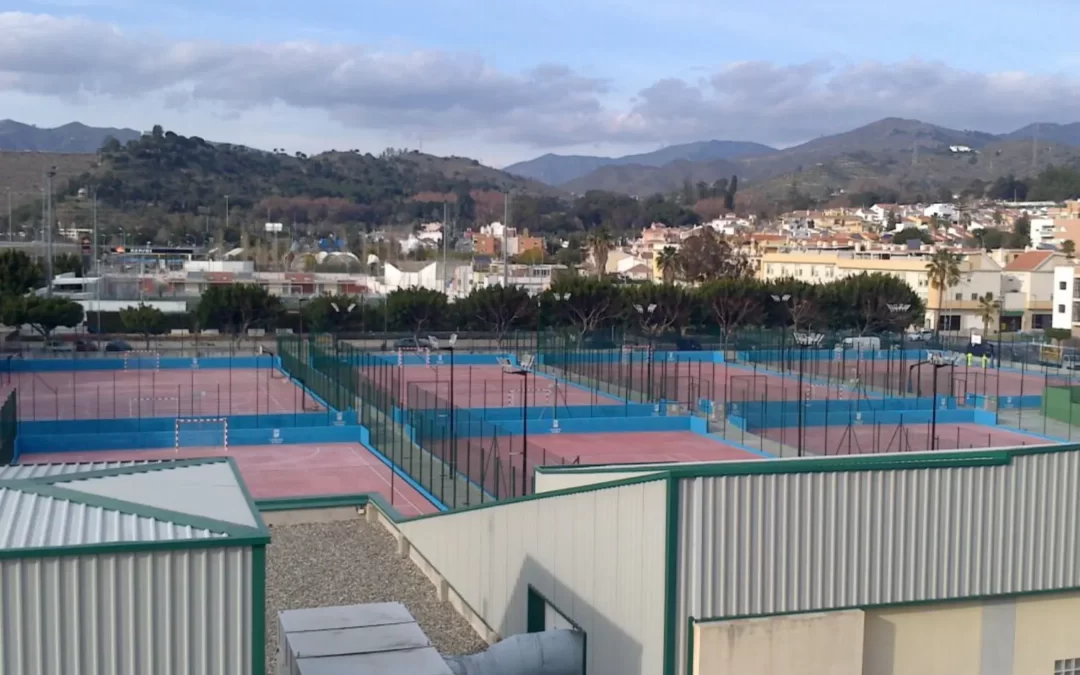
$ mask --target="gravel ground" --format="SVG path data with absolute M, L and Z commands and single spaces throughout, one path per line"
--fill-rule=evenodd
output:
M 434 585 L 409 560 L 396 556 L 394 539 L 381 525 L 356 519 L 336 522 L 275 526 L 271 528 L 271 543 L 268 549 L 267 592 L 267 672 L 273 674 L 276 663 L 278 612 L 290 609 L 395 601 L 403 603 L 413 615 L 439 652 L 446 655 L 460 655 L 481 652 L 488 647 L 450 604 L 439 602 Z

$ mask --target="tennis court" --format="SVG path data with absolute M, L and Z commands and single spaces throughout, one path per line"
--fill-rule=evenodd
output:
M 18 393 L 19 418 L 25 421 L 144 418 L 151 417 L 252 415 L 288 413 L 325 410 L 320 404 L 275 368 L 198 369 L 86 370 L 11 373 L 12 383 Z
M 163 460 L 229 456 L 235 459 L 248 488 L 255 499 L 260 499 L 366 493 L 378 493 L 405 516 L 435 513 L 439 509 L 389 469 L 386 465 L 361 445 L 352 443 L 335 443 L 317 445 L 230 446 L 227 452 L 220 447 L 194 447 L 177 450 L 157 450 L 74 452 L 29 455 L 23 458 L 22 464 L 60 462 Z
M 401 400 L 411 407 L 422 399 L 414 395 L 410 401 L 410 391 L 432 394 L 458 408 L 488 408 L 532 406 L 541 407 L 600 404 L 607 405 L 620 403 L 616 398 L 569 384 L 562 383 L 555 379 L 533 371 L 523 375 L 504 371 L 500 365 L 479 365 L 455 366 L 452 373 L 449 364 L 427 366 L 400 365 Z
M 931 422 L 907 422 L 816 426 L 805 426 L 802 430 L 802 455 L 838 455 L 1006 447 L 1014 447 L 1051 444 L 1050 440 L 1010 430 L 973 423 L 938 423 L 935 428 Z M 759 435 L 787 446 L 793 456 L 799 453 L 799 428 L 789 427 L 772 427 L 755 431 Z M 930 442 L 933 430 L 934 443 Z

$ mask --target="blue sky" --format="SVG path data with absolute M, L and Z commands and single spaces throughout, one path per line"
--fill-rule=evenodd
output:
M 719 137 L 788 145 L 893 115 L 966 128 L 1006 131 L 1032 121 L 1080 121 L 1080 46 L 1053 26 L 1080 26 L 1080 3 L 1055 0 L 990 5 L 972 0 L 909 0 L 902 5 L 839 0 L 823 3 L 768 0 L 731 7 L 704 0 L 576 0 L 520 1 L 464 0 L 259 2 L 244 0 L 145 3 L 134 0 L 18 0 L 0 18 L 0 32 L 16 38 L 0 48 L 0 115 L 45 126 L 71 121 L 143 128 L 159 122 L 182 133 L 295 151 L 355 147 L 376 152 L 388 145 L 470 155 L 496 166 L 551 151 L 611 154 L 651 149 L 667 143 Z

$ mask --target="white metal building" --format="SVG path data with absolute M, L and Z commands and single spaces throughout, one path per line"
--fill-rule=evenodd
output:
M 265 547 L 270 537 L 231 460 L 211 459 L 153 463 L 28 465 L 0 467 L 0 673 L 44 675 L 262 675 L 265 670 Z
M 595 467 L 544 467 L 537 479 L 538 495 L 400 522 L 400 533 L 475 613 L 501 636 L 570 624 L 586 632 L 588 675 L 641 675 L 828 673 L 835 675 L 1056 675 L 1080 658 L 1080 445 L 703 464 Z

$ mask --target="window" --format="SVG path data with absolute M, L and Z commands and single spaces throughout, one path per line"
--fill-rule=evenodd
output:
M 1059 290 L 1066 290 L 1067 288 L 1067 282 L 1063 281 L 1059 281 Z
M 962 301 L 963 299 L 963 294 L 961 293 L 955 293 L 955 297 L 954 299 L 958 301 Z
M 977 301 L 979 298 L 978 294 L 976 293 L 971 293 L 971 300 L 973 301 Z
M 1054 665 L 1054 671 L 1053 675 L 1080 675 L 1080 658 L 1074 658 L 1070 659 L 1063 659 L 1055 660 Z
M 1064 314 L 1066 310 L 1066 306 L 1063 304 L 1059 304 L 1058 307 L 1058 313 L 1060 314 Z
M 985 295 L 985 297 L 989 300 L 993 300 L 994 298 L 994 294 L 991 292 L 987 292 Z

